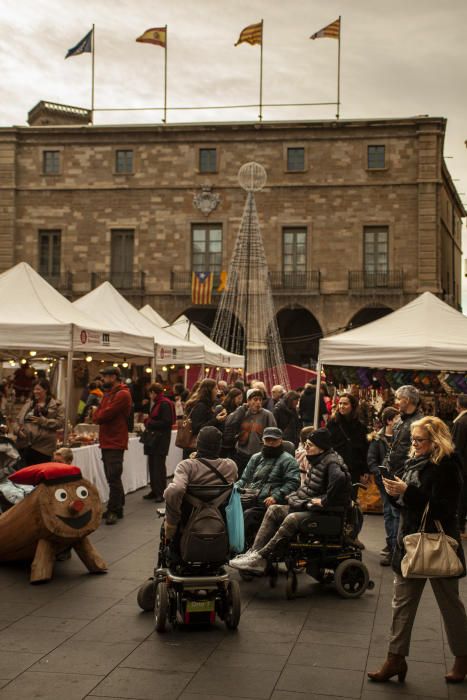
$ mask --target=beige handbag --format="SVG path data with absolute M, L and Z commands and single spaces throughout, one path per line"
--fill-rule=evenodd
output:
M 438 532 L 434 533 L 425 532 L 426 523 L 429 507 L 428 503 L 423 514 L 419 532 L 407 535 L 403 538 L 404 546 L 406 553 L 401 562 L 401 570 L 403 578 L 443 578 L 459 576 L 463 573 L 463 565 L 456 553 L 458 542 L 453 538 L 445 534 L 440 522 L 436 519 L 434 522 Z

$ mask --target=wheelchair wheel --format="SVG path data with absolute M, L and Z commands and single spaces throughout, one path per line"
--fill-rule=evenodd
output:
M 226 627 L 231 630 L 237 629 L 240 620 L 241 610 L 241 605 L 240 588 L 238 583 L 235 579 L 229 582 L 226 594 L 226 605 L 227 611 L 224 620 Z
M 348 559 L 341 562 L 336 569 L 334 579 L 337 592 L 344 598 L 358 598 L 364 593 L 368 586 L 369 580 L 369 574 L 365 565 L 360 561 L 353 559 Z
M 155 595 L 154 619 L 155 623 L 155 628 L 157 632 L 162 633 L 166 631 L 166 626 L 168 607 L 169 602 L 168 597 L 167 585 L 164 581 L 157 584 Z
M 288 572 L 286 584 L 286 596 L 288 600 L 293 600 L 296 596 L 298 586 L 297 573 L 293 570 Z
M 151 578 L 143 583 L 138 590 L 137 597 L 137 602 L 139 606 L 142 610 L 146 612 L 153 611 L 155 606 L 155 583 L 153 578 Z

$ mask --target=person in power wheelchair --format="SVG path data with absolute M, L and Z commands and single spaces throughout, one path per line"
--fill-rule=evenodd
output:
M 155 610 L 155 629 L 163 633 L 167 621 L 172 623 L 213 622 L 217 613 L 229 628 L 234 629 L 238 624 L 240 613 L 240 595 L 237 581 L 230 581 L 224 567 L 228 560 L 229 544 L 225 518 L 225 511 L 237 474 L 237 467 L 233 460 L 219 457 L 222 439 L 221 431 L 212 426 L 206 426 L 198 433 L 196 453 L 177 465 L 172 483 L 165 489 L 164 496 L 166 504 L 164 523 L 161 528 L 161 533 L 158 562 L 154 577 L 141 586 L 138 593 L 138 603 L 143 610 Z
M 358 508 L 351 500 L 352 485 L 349 471 L 342 459 L 331 447 L 331 437 L 326 428 L 316 430 L 308 426 L 301 431 L 301 441 L 305 445 L 309 466 L 304 483 L 297 491 L 289 496 L 289 506 L 271 506 L 268 510 L 250 551 L 231 560 L 229 564 L 244 574 L 269 574 L 273 586 L 277 577 L 277 563 L 283 561 L 287 568 L 287 598 L 293 598 L 297 589 L 296 570 L 305 567 L 307 573 L 322 583 L 334 583 L 339 595 L 348 598 L 358 597 L 368 588 L 373 588 L 374 583 L 369 580 L 368 570 L 361 560 L 362 554 L 355 542 L 347 533 L 350 526 L 357 527 L 354 512 Z
M 252 544 L 266 512 L 272 505 L 282 505 L 286 504 L 288 496 L 300 486 L 300 477 L 298 464 L 294 457 L 287 451 L 284 445 L 282 431 L 276 427 L 266 427 L 262 436 L 263 447 L 261 451 L 251 457 L 241 477 L 236 483 L 241 495 L 241 500 L 244 513 L 245 539 L 248 545 Z

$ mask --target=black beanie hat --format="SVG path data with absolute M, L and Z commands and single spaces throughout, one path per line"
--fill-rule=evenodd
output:
M 311 442 L 321 449 L 325 451 L 331 449 L 332 446 L 331 441 L 331 433 L 325 428 L 318 428 L 314 432 L 307 435 L 306 440 Z
M 222 433 L 215 426 L 205 426 L 198 432 L 197 440 L 196 451 L 204 456 L 215 458 L 219 456 L 222 440 Z

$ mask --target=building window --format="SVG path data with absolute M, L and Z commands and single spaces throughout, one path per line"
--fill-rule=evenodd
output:
M 111 233 L 111 270 L 110 281 L 116 287 L 122 289 L 126 288 L 131 289 L 133 285 L 134 251 L 134 230 L 130 229 L 114 229 Z
M 199 173 L 215 173 L 217 170 L 217 148 L 199 148 Z
M 364 271 L 365 275 L 379 277 L 385 282 L 385 278 L 388 272 L 388 227 L 384 226 L 369 226 L 364 228 Z
M 116 153 L 115 169 L 116 173 L 123 174 L 133 174 L 133 150 L 117 150 Z
M 383 169 L 386 167 L 385 162 L 385 145 L 369 145 L 368 150 L 367 165 L 368 169 Z
M 222 268 L 222 226 L 219 224 L 211 224 L 205 225 L 197 224 L 192 226 L 192 271 L 197 272 L 210 272 L 214 273 L 214 284 L 216 285 L 218 279 Z
M 305 149 L 302 147 L 292 147 L 287 149 L 287 171 L 305 171 Z
M 56 150 L 44 150 L 43 153 L 43 174 L 51 175 L 55 175 L 60 174 L 60 151 Z
M 285 228 L 283 231 L 283 271 L 286 275 L 290 273 L 303 274 L 306 272 L 306 243 L 307 233 L 305 228 Z
M 59 280 L 61 269 L 61 230 L 41 230 L 39 233 L 39 274 L 52 283 Z

